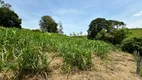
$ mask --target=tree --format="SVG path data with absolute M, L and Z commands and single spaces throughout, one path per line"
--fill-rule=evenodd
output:
M 61 20 L 59 23 L 59 27 L 58 32 L 59 34 L 63 34 L 63 28 Z
M 21 20 L 17 14 L 12 10 L 10 10 L 11 6 L 10 4 L 3 2 L 5 1 L 0 0 L 0 26 L 7 27 L 14 27 L 21 28 Z
M 80 31 L 79 33 L 81 37 L 83 34 L 84 33 Z
M 11 7 L 11 5 L 10 4 L 3 2 L 5 1 L 0 0 L 0 7 L 2 8 L 6 8 L 10 9 Z
M 8 8 L 2 7 L 0 9 L 0 26 L 7 27 L 12 27 L 21 28 L 21 20 L 17 14 L 13 11 Z
M 95 39 L 98 33 L 102 30 L 108 31 L 106 32 L 109 33 L 114 30 L 119 28 L 125 26 L 124 22 L 122 22 L 114 20 L 107 20 L 104 18 L 98 18 L 92 21 L 91 22 L 89 26 L 88 33 L 88 39 Z
M 106 28 L 107 24 L 106 25 L 106 20 L 103 18 L 98 18 L 94 20 L 90 23 L 88 31 L 88 39 L 94 39 L 96 36 L 101 30 Z
M 57 33 L 58 31 L 57 27 L 57 23 L 53 20 L 51 16 L 44 16 L 42 17 L 41 18 L 40 23 L 39 23 L 41 31 L 44 32 L 50 32 Z

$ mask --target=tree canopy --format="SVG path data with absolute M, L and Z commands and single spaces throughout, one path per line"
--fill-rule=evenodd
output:
M 58 31 L 57 27 L 57 23 L 53 20 L 51 16 L 43 16 L 43 18 L 42 16 L 39 24 L 42 32 L 50 32 L 57 33 Z
M 0 0 L 0 26 L 7 27 L 12 27 L 21 28 L 21 20 L 17 14 L 12 10 L 10 10 L 11 6 L 10 4 L 6 3 L 3 2 L 5 1 Z
M 104 18 L 99 18 L 92 20 L 89 26 L 88 33 L 88 39 L 92 39 L 96 38 L 96 35 L 102 30 L 104 30 L 108 32 L 108 33 L 115 29 L 117 29 L 121 27 L 125 27 L 125 23 L 123 22 L 118 21 L 114 20 L 107 20 Z
M 9 8 L 13 7 L 9 4 L 4 2 L 5 1 L 0 0 L 0 7 L 5 8 L 11 9 Z
M 7 27 L 14 27 L 21 28 L 21 19 L 19 19 L 19 16 L 13 11 L 7 8 L 0 8 L 0 26 Z

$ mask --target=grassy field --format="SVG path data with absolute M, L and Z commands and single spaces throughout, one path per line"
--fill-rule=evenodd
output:
M 92 63 L 92 54 L 95 54 L 100 57 L 102 58 L 106 57 L 108 52 L 113 50 L 115 49 L 113 45 L 106 43 L 102 41 L 97 41 L 89 40 L 81 38 L 76 38 L 65 36 L 65 35 L 45 33 L 38 32 L 34 32 L 30 30 L 26 29 L 6 28 L 0 27 L 0 72 L 4 73 L 11 72 L 12 72 L 15 77 L 20 77 L 24 74 L 30 73 L 34 73 L 39 72 L 39 73 L 44 72 L 48 72 L 49 70 L 49 65 L 56 56 L 61 56 L 63 59 L 62 70 L 67 72 L 71 70 L 73 69 L 71 68 L 76 68 L 78 69 L 85 70 L 90 68 Z
M 128 29 L 130 33 L 129 34 L 127 38 L 125 39 L 124 40 L 124 41 L 135 37 L 142 37 L 142 28 L 131 28 L 133 29 Z M 74 38 L 82 38 L 87 39 L 87 36 L 71 36 Z
M 135 28 L 133 29 L 129 29 L 130 33 L 128 36 L 129 37 L 124 40 L 130 39 L 136 37 L 142 37 L 142 28 L 137 28 L 139 29 Z

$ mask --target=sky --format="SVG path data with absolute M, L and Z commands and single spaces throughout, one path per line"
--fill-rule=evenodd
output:
M 8 3 L 12 5 L 12 9 L 17 13 L 22 20 L 22 26 L 23 28 L 34 29 L 38 29 L 40 28 L 39 24 L 39 20 L 40 20 L 42 16 L 47 15 L 51 16 L 57 23 L 62 22 L 63 28 L 64 33 L 67 34 L 75 32 L 76 33 L 82 31 L 80 32 L 86 33 L 89 27 L 90 22 L 95 19 L 98 18 L 103 18 L 115 20 L 122 21 L 127 24 L 127 27 L 130 28 L 142 28 L 142 0 L 4 0 L 6 4 L 7 3 Z

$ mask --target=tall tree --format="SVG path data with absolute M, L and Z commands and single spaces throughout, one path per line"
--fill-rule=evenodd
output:
M 57 23 L 53 20 L 51 16 L 43 16 L 43 18 L 42 16 L 39 24 L 42 32 L 50 32 L 57 33 L 58 31 L 57 27 Z
M 17 14 L 12 10 L 10 10 L 11 5 L 9 4 L 5 4 L 4 1 L 2 1 L 0 0 L 0 26 L 7 27 L 12 27 L 21 28 L 21 20 Z
M 88 38 L 91 39 L 95 38 L 98 33 L 103 29 L 106 29 L 107 23 L 106 19 L 104 18 L 98 18 L 94 20 L 90 23 L 88 31 Z
M 5 1 L 0 0 L 0 7 L 2 8 L 6 8 L 10 9 L 12 6 L 10 4 L 3 2 Z
M 63 34 L 63 28 L 61 20 L 59 23 L 59 27 L 58 32 L 59 34 Z
M 102 30 L 104 30 L 108 32 L 108 33 L 115 29 L 121 28 L 120 27 L 125 25 L 124 22 L 122 22 L 114 20 L 107 20 L 104 18 L 98 18 L 94 20 L 90 23 L 88 31 L 88 39 L 95 39 L 97 34 Z

